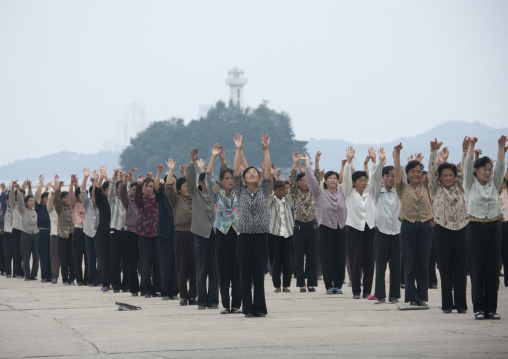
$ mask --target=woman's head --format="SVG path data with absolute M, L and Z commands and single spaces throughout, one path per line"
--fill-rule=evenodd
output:
M 448 189 L 452 187 L 454 185 L 457 175 L 457 167 L 453 164 L 446 162 L 439 165 L 437 170 L 438 172 L 438 180 L 442 183 L 444 187 Z
M 49 192 L 45 192 L 41 194 L 41 204 L 45 206 L 47 205 L 49 194 Z
M 364 171 L 355 171 L 352 175 L 352 181 L 354 188 L 358 191 L 362 193 L 366 189 L 368 182 L 368 176 L 366 172 Z
M 143 196 L 146 198 L 150 198 L 153 196 L 154 192 L 154 181 L 151 177 L 147 177 L 143 180 L 142 185 Z
M 61 201 L 64 206 L 68 207 L 70 204 L 70 196 L 69 192 L 65 191 L 62 191 L 64 192 L 61 192 Z
M 394 186 L 395 180 L 395 174 L 394 167 L 392 166 L 385 166 L 382 171 L 382 179 L 385 187 L 390 189 Z
M 221 172 L 219 177 L 222 187 L 226 190 L 232 190 L 234 187 L 234 183 L 233 178 L 234 172 L 232 169 L 228 168 L 222 171 Z
M 273 187 L 275 196 L 280 199 L 284 198 L 287 194 L 287 191 L 286 186 L 284 181 L 278 180 L 274 183 Z
M 308 190 L 308 186 L 305 175 L 305 172 L 302 172 L 297 175 L 297 185 L 299 189 L 305 192 Z
M 491 159 L 487 156 L 485 156 L 480 158 L 474 162 L 474 174 L 477 178 L 480 181 L 485 183 L 489 181 L 493 173 L 493 167 L 491 161 Z
M 336 189 L 338 185 L 339 175 L 337 172 L 333 171 L 329 171 L 325 173 L 324 178 L 324 188 L 329 190 L 332 191 L 336 190 Z
M 206 189 L 206 172 L 201 172 L 198 179 L 198 189 L 201 191 L 203 191 L 203 189 Z
M 187 189 L 186 177 L 181 177 L 177 179 L 176 184 L 176 189 L 179 194 L 184 197 L 189 197 L 189 195 Z
M 31 210 L 34 208 L 34 197 L 31 195 L 29 195 L 24 198 L 24 202 L 26 207 Z
M 424 165 L 420 162 L 416 160 L 411 160 L 406 166 L 405 171 L 408 179 L 410 183 L 414 183 L 416 184 L 421 182 L 422 180 L 422 172 L 424 168 Z
M 260 179 L 260 175 L 259 172 L 256 167 L 251 166 L 247 168 L 246 168 L 243 173 L 243 177 L 246 184 L 253 183 L 257 184 Z

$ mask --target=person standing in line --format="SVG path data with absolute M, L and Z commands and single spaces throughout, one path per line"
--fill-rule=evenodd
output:
M 2 183 L 1 186 L 2 191 L 1 195 L 1 199 L 3 218 L 3 239 L 4 261 L 5 274 L 6 278 L 11 278 L 14 274 L 12 266 L 13 262 L 12 229 L 13 214 L 9 204 L 9 194 L 4 183 Z
M 269 220 L 267 210 L 269 196 L 271 192 L 271 163 L 268 149 L 270 142 L 269 134 L 261 135 L 261 143 L 264 157 L 263 164 L 265 169 L 261 180 L 259 172 L 255 167 L 247 167 L 242 174 L 240 169 L 243 155 L 243 137 L 238 133 L 235 137 L 236 148 L 234 167 L 234 188 L 238 199 L 239 209 L 239 227 L 238 252 L 241 284 L 242 288 L 242 311 L 246 317 L 265 317 L 267 313 L 264 288 L 264 278 L 267 262 L 268 247 L 267 238 L 269 227 Z M 253 284 L 254 296 L 252 295 L 251 284 Z
M 508 173 L 508 166 L 504 178 L 503 183 L 500 190 L 498 199 L 502 210 L 503 215 L 500 219 L 501 241 L 501 256 L 503 264 L 504 276 L 504 283 L 505 287 L 508 287 L 508 195 L 507 191 Z
M 53 182 L 49 182 L 48 184 L 53 190 L 50 191 L 48 197 L 47 208 L 50 218 L 51 225 L 50 236 L 50 254 L 51 276 L 51 284 L 57 284 L 59 276 L 60 270 L 60 262 L 58 250 L 58 215 L 54 207 L 54 189 L 55 186 Z
M 13 181 L 13 183 L 11 186 L 11 195 L 9 195 L 9 205 L 12 211 L 13 218 L 12 223 L 12 244 L 13 266 L 13 278 L 20 279 L 24 277 L 24 272 L 22 267 L 21 244 L 22 223 L 19 208 L 16 204 L 17 198 L 18 197 L 16 191 L 21 192 L 23 199 L 25 196 L 25 188 L 27 185 L 26 181 L 24 181 L 21 188 L 18 187 L 17 181 Z M 28 195 L 32 195 L 31 187 L 29 186 Z M 17 190 L 13 190 L 12 186 L 17 186 Z
M 225 149 L 218 144 L 215 144 L 212 150 L 212 154 L 207 167 L 206 178 L 207 189 L 215 203 L 216 215 L 214 227 L 215 227 L 215 240 L 216 246 L 215 250 L 219 287 L 223 309 L 220 314 L 236 313 L 240 313 L 241 299 L 241 289 L 239 267 L 237 251 L 238 235 L 238 202 L 234 188 L 233 177 L 234 171 L 227 167 L 225 157 Z M 221 162 L 220 174 L 219 177 L 220 186 L 215 179 L 213 171 L 214 162 L 218 155 Z M 231 297 L 230 294 L 230 285 L 231 287 Z
M 45 283 L 51 280 L 50 249 L 50 242 L 51 222 L 47 207 L 48 199 L 48 194 L 47 190 L 42 194 L 42 190 L 44 178 L 41 174 L 39 177 L 39 182 L 36 194 L 35 209 L 37 216 L 37 224 L 39 231 L 37 238 L 37 242 L 39 254 L 41 274 L 41 282 Z
M 107 168 L 105 166 L 101 166 L 100 175 L 94 170 L 93 175 L 95 190 L 94 195 L 95 199 L 95 203 L 99 211 L 99 223 L 96 231 L 100 234 L 100 254 L 101 268 L 102 286 L 101 291 L 106 292 L 110 290 L 111 278 L 111 255 L 110 251 L 111 245 L 111 231 L 110 227 L 111 219 L 111 210 L 108 199 L 109 191 L 108 192 L 109 182 L 106 177 L 106 172 Z
M 499 320 L 500 316 L 497 312 L 499 277 L 500 241 L 498 220 L 503 215 L 498 199 L 498 194 L 503 181 L 504 167 L 507 137 L 503 135 L 498 139 L 498 150 L 496 167 L 493 172 L 493 166 L 489 157 L 485 156 L 473 162 L 475 146 L 478 140 L 476 137 L 470 137 L 470 142 L 464 165 L 464 188 L 467 201 L 467 211 L 469 222 L 467 227 L 466 238 L 469 254 L 469 266 L 471 282 L 471 292 L 475 319 L 481 320 L 486 319 Z
M 75 269 L 76 281 L 78 286 L 88 285 L 89 280 L 88 273 L 88 266 L 86 254 L 85 237 L 83 229 L 86 218 L 86 212 L 81 199 L 77 176 L 73 173 L 71 176 L 71 182 L 69 187 L 70 203 L 74 227 L 72 234 L 72 250 Z M 84 273 L 83 270 L 83 261 L 85 262 L 84 269 Z
M 95 239 L 97 232 L 95 225 L 96 221 L 96 213 L 94 203 L 93 204 L 94 199 L 89 197 L 86 190 L 87 181 L 90 176 L 90 170 L 84 167 L 83 172 L 84 176 L 80 192 L 81 202 L 85 211 L 85 220 L 83 230 L 85 241 L 86 254 L 85 259 L 87 263 L 89 286 L 94 287 L 98 285 L 97 278 L 96 260 Z M 93 197 L 95 181 L 90 188 L 90 193 Z

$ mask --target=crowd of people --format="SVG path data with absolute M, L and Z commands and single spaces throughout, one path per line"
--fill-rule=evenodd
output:
M 478 138 L 466 137 L 462 144 L 462 161 L 456 165 L 448 162 L 449 149 L 436 139 L 431 141 L 428 172 L 424 172 L 423 155 L 412 155 L 404 166 L 401 162 L 402 143 L 393 147 L 394 165 L 388 165 L 385 150 L 370 148 L 361 170 L 354 170 L 355 149 L 348 147 L 339 172 L 320 170 L 321 152 L 317 152 L 313 169 L 308 155 L 292 153 L 293 163 L 288 180 L 280 180 L 281 172 L 272 164 L 269 152 L 270 137 L 261 135 L 262 169 L 248 165 L 243 150 L 243 137 L 238 133 L 233 141 L 236 147 L 233 168 L 227 166 L 224 146 L 214 144 L 207 167 L 195 148 L 190 153 L 190 164 L 179 166 L 181 177 L 174 175 L 177 164 L 170 158 L 166 163 L 168 173 L 163 178 L 164 164 L 158 164 L 156 173 L 135 176 L 136 167 L 127 172 L 115 168 L 110 179 L 105 165 L 96 170 L 83 169 L 82 184 L 73 173 L 66 192 L 58 175 L 47 184 L 41 175 L 33 196 L 31 180 L 1 184 L 0 249 L 0 273 L 7 278 L 36 280 L 39 274 L 42 283 L 99 286 L 101 291 L 130 292 L 132 296 L 160 297 L 164 300 L 179 300 L 180 305 L 196 305 L 198 309 L 219 309 L 219 293 L 222 314 L 242 313 L 247 317 L 267 316 L 264 281 L 266 273 L 270 272 L 275 293 L 289 292 L 293 275 L 299 292 L 315 292 L 322 273 L 324 292 L 328 295 L 343 294 L 343 285 L 349 281 L 354 299 L 366 298 L 381 303 L 398 303 L 404 288 L 404 301 L 411 306 L 428 308 L 428 288 L 436 286 L 432 277 L 432 255 L 435 251 L 441 280 L 442 312 L 467 312 L 466 283 L 470 274 L 473 310 L 475 319 L 500 319 L 497 310 L 500 268 L 508 263 L 508 196 L 506 187 L 508 174 L 505 170 L 506 136 L 499 137 L 497 158 L 491 159 L 475 148 Z M 218 157 L 221 163 L 218 180 L 214 175 L 214 164 Z M 390 271 L 388 292 L 384 283 L 387 265 Z M 508 287 L 508 275 L 505 271 L 504 284 Z

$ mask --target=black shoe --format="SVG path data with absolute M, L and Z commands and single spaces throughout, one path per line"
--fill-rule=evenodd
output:
M 311 292 L 316 292 L 316 291 L 315 287 L 312 286 L 308 286 L 308 291 Z
M 433 283 L 429 285 L 429 289 L 438 289 L 438 288 L 437 284 Z
M 196 299 L 191 299 L 193 300 L 189 300 L 189 305 L 198 305 L 198 303 Z
M 207 307 L 210 309 L 218 309 L 218 305 L 211 305 Z
M 118 289 L 114 289 L 113 291 L 114 293 L 118 293 L 121 291 Z
M 138 292 L 134 292 L 130 294 L 132 295 L 130 296 L 138 296 Z
M 222 309 L 224 310 L 220 311 L 220 314 L 227 314 L 231 313 L 229 309 Z
M 467 311 L 466 309 L 458 308 L 457 307 L 457 311 L 459 314 L 463 314 L 467 312 Z
M 266 314 L 264 313 L 255 313 L 254 316 L 257 317 L 266 317 Z
M 198 306 L 198 310 L 202 310 L 206 309 L 206 306 L 200 305 Z
M 500 315 L 494 312 L 490 312 L 492 313 L 489 313 L 488 318 L 489 319 L 495 320 L 499 320 L 501 319 Z
M 306 292 L 307 291 L 305 287 L 300 287 L 300 292 Z
M 353 299 L 360 299 L 360 295 L 353 295 Z
M 403 283 L 400 285 L 401 289 L 404 289 L 405 288 L 405 284 Z
M 428 304 L 424 301 L 419 301 L 418 304 L 420 306 L 428 308 Z
M 443 309 L 443 313 L 448 314 L 452 312 L 452 310 L 450 309 Z
M 253 314 L 251 313 L 246 313 L 245 316 L 247 318 L 252 318 L 253 316 Z
M 419 303 L 416 301 L 410 301 L 409 305 L 414 306 L 419 306 Z
M 232 308 L 231 311 L 231 313 L 236 314 L 241 313 L 240 309 L 236 308 Z
M 180 300 L 180 305 L 183 306 L 189 305 L 188 304 L 187 300 L 183 299 Z
M 479 311 L 475 313 L 474 316 L 476 320 L 483 320 L 485 319 L 485 315 L 483 311 Z
M 78 281 L 77 286 L 84 286 L 84 283 L 83 282 L 79 282 Z

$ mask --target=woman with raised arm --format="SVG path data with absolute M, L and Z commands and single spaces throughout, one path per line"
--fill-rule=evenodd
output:
M 507 167 L 501 188 L 498 198 L 503 214 L 500 219 L 501 235 L 501 255 L 504 269 L 504 273 L 508 273 L 508 194 L 507 190 L 508 174 L 508 169 Z M 504 275 L 504 283 L 505 287 L 508 287 L 508 275 Z
M 77 176 L 74 173 L 71 177 L 71 182 L 69 188 L 70 200 L 70 204 L 72 211 L 72 215 L 74 226 L 72 234 L 72 247 L 75 270 L 76 281 L 78 286 L 82 286 L 89 283 L 88 269 L 88 265 L 86 253 L 85 235 L 83 229 L 86 218 L 86 212 L 82 202 L 82 199 L 80 195 L 81 191 L 78 182 Z M 84 273 L 83 270 L 83 261 L 84 263 Z
M 319 228 L 319 243 L 323 274 L 324 283 L 326 288 L 326 294 L 342 294 L 342 287 L 345 275 L 346 245 L 346 241 L 344 230 L 347 214 L 346 202 L 342 189 L 338 187 L 339 178 L 339 174 L 333 171 L 329 171 L 324 174 L 324 188 L 321 188 L 313 173 L 308 155 L 304 156 L 299 157 L 305 161 L 306 167 L 305 171 L 308 186 L 317 203 L 317 216 Z
M 88 272 L 89 286 L 97 286 L 96 252 L 95 247 L 95 237 L 97 233 L 95 225 L 97 216 L 93 199 L 88 196 L 86 185 L 87 185 L 87 181 L 90 175 L 90 171 L 87 167 L 82 170 L 84 175 L 80 192 L 81 202 L 85 211 L 85 220 L 83 228 L 85 243 L 87 267 Z M 93 180 L 93 184 L 90 188 L 90 196 L 94 193 L 96 184 Z
M 264 158 L 264 176 L 259 186 L 260 175 L 258 170 L 254 167 L 247 167 L 242 174 L 240 168 L 243 155 L 243 137 L 238 133 L 235 137 L 236 152 L 234 166 L 234 188 L 238 199 L 239 209 L 239 227 L 238 252 L 242 290 L 242 310 L 246 317 L 263 317 L 267 315 L 264 288 L 264 278 L 267 261 L 268 249 L 267 237 L 269 228 L 268 205 L 268 200 L 271 190 L 271 163 L 268 149 L 270 141 L 269 134 L 262 136 L 262 146 Z M 251 290 L 251 282 L 254 287 L 254 299 Z
M 470 142 L 464 165 L 464 188 L 467 200 L 467 211 L 469 222 L 466 235 L 469 254 L 469 267 L 471 282 L 471 290 L 474 315 L 476 319 L 501 319 L 497 312 L 499 260 L 500 256 L 500 241 L 498 221 L 502 213 L 498 200 L 498 194 L 503 181 L 505 153 L 508 148 L 506 147 L 507 137 L 503 135 L 498 139 L 498 147 L 497 162 L 494 172 L 490 157 L 484 156 L 473 162 L 475 144 L 479 140 L 475 137 L 470 137 Z
M 434 216 L 434 238 L 436 242 L 437 258 L 441 280 L 442 308 L 443 313 L 451 313 L 452 309 L 456 309 L 460 313 L 465 313 L 467 309 L 466 292 L 466 227 L 468 223 L 463 184 L 463 173 L 453 164 L 447 162 L 449 152 L 446 146 L 440 154 L 437 152 L 443 144 L 436 139 L 430 142 L 430 152 L 428 178 Z M 466 151 L 469 146 L 469 140 L 466 136 L 463 146 Z M 463 156 L 464 160 L 466 153 L 464 150 Z
M 346 151 L 347 162 L 345 164 L 342 190 L 346 198 L 346 203 L 348 211 L 346 223 L 346 235 L 348 256 L 351 268 L 351 276 L 353 299 L 360 299 L 362 288 L 361 284 L 363 275 L 363 298 L 367 298 L 371 293 L 374 270 L 374 204 L 369 200 L 368 181 L 368 173 L 365 171 L 355 171 L 352 175 L 351 164 L 355 154 L 355 150 L 350 146 Z M 372 148 L 369 152 L 368 159 L 376 160 L 376 153 Z M 368 171 L 368 161 L 365 161 L 364 166 Z
M 207 188 L 215 204 L 216 213 L 215 224 L 215 240 L 216 246 L 215 250 L 216 258 L 219 287 L 223 309 L 220 314 L 236 313 L 240 313 L 241 301 L 241 291 L 239 265 L 237 252 L 238 232 L 238 202 L 234 187 L 233 179 L 234 171 L 227 167 L 225 159 L 225 149 L 218 144 L 213 147 L 211 157 L 207 167 L 206 178 L 206 182 Z M 214 162 L 218 155 L 221 162 L 219 180 L 219 184 L 215 179 L 213 171 Z
M 37 242 L 39 254 L 41 273 L 41 282 L 45 283 L 51 280 L 50 251 L 50 240 L 51 222 L 47 207 L 48 199 L 48 194 L 47 189 L 43 194 L 42 191 L 44 179 L 42 175 L 39 178 L 39 182 L 36 194 L 35 209 L 37 216 L 37 224 L 39 231 L 37 238 Z
M 405 302 L 409 302 L 413 306 L 419 306 L 428 307 L 429 265 L 429 259 L 432 240 L 432 226 L 430 221 L 433 217 L 432 209 L 427 188 L 422 182 L 422 173 L 423 165 L 417 160 L 409 161 L 405 168 L 405 172 L 410 183 L 403 181 L 400 163 L 400 152 L 403 147 L 401 143 L 394 147 L 394 165 L 396 190 L 401 202 L 399 217 L 401 221 L 401 242 L 405 273 Z
M 317 262 L 318 240 L 318 229 L 316 213 L 316 206 L 314 197 L 310 191 L 304 171 L 297 174 L 298 164 L 301 155 L 297 152 L 293 154 L 293 163 L 289 177 L 290 195 L 294 204 L 295 219 L 294 224 L 294 236 L 293 234 L 295 261 L 295 269 L 297 281 L 296 285 L 300 288 L 300 292 L 315 292 L 317 284 Z M 319 161 L 322 153 L 317 151 L 315 165 L 314 177 L 318 182 L 320 177 L 319 166 Z M 304 282 L 307 276 L 307 288 Z M 304 272 L 304 257 L 306 263 Z
M 194 236 L 191 232 L 193 200 L 188 191 L 187 181 L 186 177 L 180 177 L 175 181 L 173 174 L 177 163 L 170 158 L 166 163 L 169 170 L 166 180 L 166 195 L 174 213 L 175 230 L 174 249 L 175 263 L 178 280 L 178 284 L 180 295 L 180 306 L 197 305 L 196 267 L 194 249 Z M 189 280 L 189 287 L 187 287 L 187 280 Z

